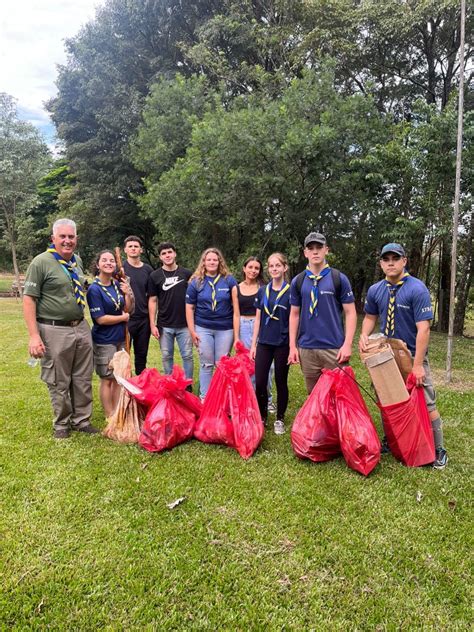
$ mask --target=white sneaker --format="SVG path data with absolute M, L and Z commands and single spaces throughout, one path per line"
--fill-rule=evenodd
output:
M 275 414 L 276 412 L 276 407 L 274 403 L 273 402 L 269 402 L 271 403 L 268 403 L 268 413 L 271 414 Z
M 274 433 L 278 435 L 281 435 L 285 433 L 285 426 L 283 421 L 281 420 L 276 420 L 274 423 Z

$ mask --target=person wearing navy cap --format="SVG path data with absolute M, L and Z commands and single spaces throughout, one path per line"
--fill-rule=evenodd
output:
M 406 269 L 407 259 L 404 247 L 397 243 L 389 243 L 382 247 L 380 258 L 380 265 L 386 277 L 369 288 L 365 303 L 365 313 L 359 343 L 360 351 L 366 351 L 369 338 L 379 318 L 381 332 L 390 338 L 400 339 L 405 342 L 413 357 L 413 372 L 419 385 L 423 385 L 425 398 L 430 416 L 435 444 L 436 458 L 432 467 L 443 470 L 449 460 L 444 446 L 444 442 L 441 418 L 436 406 L 436 398 L 428 358 L 428 349 L 430 333 L 430 326 L 433 315 L 430 295 L 427 287 L 422 281 L 410 275 Z M 385 439 L 381 450 L 388 451 Z
M 323 368 L 334 368 L 339 364 L 347 363 L 351 357 L 353 340 L 357 323 L 353 292 L 348 277 L 335 269 L 330 267 L 326 260 L 329 251 L 325 235 L 312 231 L 304 240 L 304 254 L 308 261 L 306 269 L 292 280 L 290 292 L 291 310 L 289 324 L 289 342 L 290 348 L 288 360 L 290 364 L 300 363 L 305 380 L 309 395 L 321 374 Z M 344 325 L 341 319 L 344 314 Z

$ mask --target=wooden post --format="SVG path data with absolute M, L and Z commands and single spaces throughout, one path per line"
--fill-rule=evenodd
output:
M 447 358 L 445 383 L 450 384 L 452 377 L 452 358 L 454 338 L 453 336 L 454 324 L 455 298 L 457 259 L 457 243 L 459 212 L 460 189 L 461 179 L 462 151 L 463 119 L 464 75 L 465 22 L 465 15 L 466 11 L 465 0 L 461 0 L 460 33 L 460 57 L 459 80 L 458 111 L 457 146 L 456 157 L 456 167 L 455 190 L 452 238 L 451 272 L 449 315 Z

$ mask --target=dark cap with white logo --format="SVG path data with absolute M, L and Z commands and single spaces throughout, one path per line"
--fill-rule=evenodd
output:
M 382 247 L 381 256 L 382 256 L 389 253 L 396 254 L 402 257 L 406 257 L 405 251 L 404 249 L 400 244 L 396 243 L 389 243 Z
M 309 244 L 313 243 L 317 243 L 322 245 L 326 245 L 326 239 L 324 235 L 320 233 L 314 232 L 310 232 L 306 237 L 304 241 L 304 247 L 306 248 Z

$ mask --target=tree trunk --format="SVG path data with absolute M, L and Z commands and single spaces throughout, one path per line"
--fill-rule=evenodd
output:
M 5 231 L 10 241 L 13 267 L 19 295 L 22 299 L 23 295 L 23 289 L 21 284 L 20 273 L 17 260 L 16 243 L 15 216 L 16 208 L 14 207 L 12 213 L 4 206 L 5 227 Z
M 445 236 L 442 241 L 442 245 L 440 259 L 440 278 L 438 308 L 438 331 L 448 332 L 449 314 L 450 277 L 451 271 L 450 244 L 449 240 L 449 236 Z
M 457 288 L 457 300 L 455 308 L 454 325 L 454 334 L 459 335 L 463 335 L 465 317 L 473 275 L 473 254 L 472 250 L 473 246 L 474 218 L 474 212 L 471 216 L 470 226 L 466 241 L 464 257 L 460 267 L 461 274 Z

